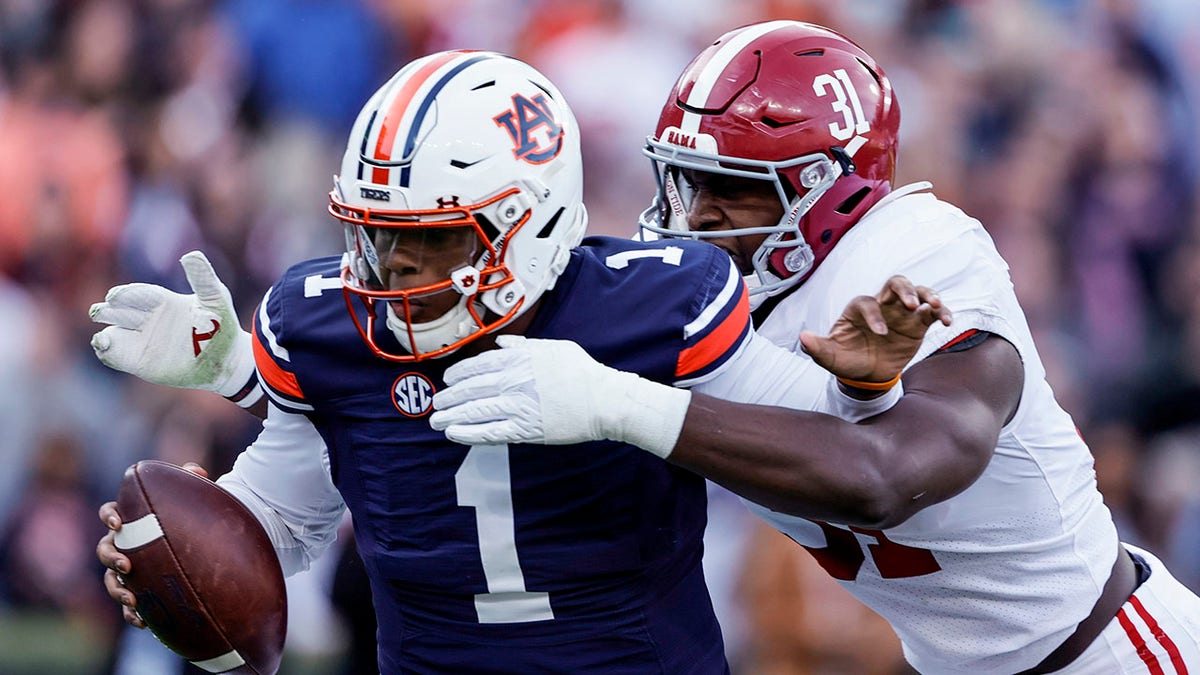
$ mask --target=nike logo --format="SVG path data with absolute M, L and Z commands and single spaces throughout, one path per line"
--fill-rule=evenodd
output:
M 201 343 L 212 339 L 220 330 L 220 323 L 214 319 L 210 319 L 212 326 L 212 330 L 201 334 L 194 326 L 192 332 L 192 339 L 194 351 L 194 356 L 198 357 L 201 353 Z

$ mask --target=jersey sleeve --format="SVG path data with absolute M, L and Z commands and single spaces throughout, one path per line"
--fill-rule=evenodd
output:
M 1016 345 L 1021 345 L 1019 325 L 1013 322 L 1018 315 L 1013 287 L 1006 263 L 1000 258 L 986 233 L 979 227 L 964 232 L 939 248 L 930 248 L 903 262 L 897 271 L 936 290 L 944 303 L 954 314 L 950 327 L 937 322 L 929 327 L 920 349 L 910 363 L 916 363 L 935 352 L 954 345 L 956 341 L 979 332 L 995 334 Z
M 746 345 L 752 332 L 752 327 L 747 289 L 738 270 L 722 251 L 713 249 L 714 263 L 694 297 L 693 307 L 694 316 L 683 328 L 684 344 L 678 355 L 675 373 L 675 386 L 688 387 L 707 381 L 717 375 Z
M 271 407 L 259 437 L 237 458 L 231 471 L 215 481 L 249 508 L 263 526 L 278 554 L 285 575 L 303 571 L 333 543 L 345 508 L 343 500 L 331 480 L 325 443 L 308 418 Z
M 306 398 L 295 373 L 288 350 L 285 346 L 286 335 L 281 298 L 282 281 L 267 291 L 254 316 L 252 333 L 254 357 L 259 379 L 272 402 L 283 410 L 294 413 L 312 412 L 313 408 Z

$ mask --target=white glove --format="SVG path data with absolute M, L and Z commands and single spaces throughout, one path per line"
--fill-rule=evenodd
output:
M 681 431 L 692 393 L 604 366 L 590 357 L 578 344 L 565 340 L 528 339 L 512 334 L 497 337 L 498 348 L 452 365 L 445 373 L 447 388 L 434 395 L 435 412 L 429 420 L 434 429 L 443 430 L 451 441 L 469 445 L 512 443 L 569 444 L 606 439 L 633 444 L 664 458 L 670 454 Z
M 175 387 L 213 391 L 248 408 L 262 395 L 257 384 L 251 338 L 240 326 L 229 290 L 219 279 L 205 255 L 199 251 L 191 251 L 180 259 L 193 294 L 183 295 L 155 285 L 139 283 L 117 286 L 109 290 L 104 302 L 91 305 L 89 316 L 94 322 L 109 325 L 94 335 L 91 344 L 99 360 L 110 368 L 129 373 L 149 382 Z

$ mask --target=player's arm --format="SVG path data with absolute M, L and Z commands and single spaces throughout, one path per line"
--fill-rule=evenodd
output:
M 827 415 L 783 408 L 730 402 L 697 393 L 692 396 L 681 430 L 668 460 L 696 472 L 771 510 L 793 515 L 881 529 L 901 523 L 921 509 L 959 493 L 975 481 L 991 459 L 1001 428 L 1017 408 L 1023 383 L 1023 369 L 1016 349 L 1009 342 L 994 336 L 967 350 L 935 354 L 910 367 L 903 376 L 904 394 L 892 408 L 859 424 L 852 424 Z
M 94 322 L 107 325 L 93 336 L 91 343 L 99 361 L 112 368 L 129 373 L 149 382 L 180 388 L 205 390 L 218 393 L 261 418 L 266 417 L 266 401 L 256 377 L 249 333 L 241 328 L 228 288 L 220 280 L 202 251 L 191 251 L 180 259 L 193 294 L 179 294 L 157 285 L 137 283 L 118 286 L 109 290 L 104 301 L 90 306 L 89 316 Z

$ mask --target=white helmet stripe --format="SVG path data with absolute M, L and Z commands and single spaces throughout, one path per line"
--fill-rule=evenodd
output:
M 780 20 L 751 26 L 740 32 L 717 50 L 703 67 L 695 81 L 686 101 L 687 105 L 694 108 L 706 108 L 711 91 L 730 62 L 751 42 L 768 33 L 778 29 L 796 25 L 794 21 Z M 694 136 L 698 132 L 701 116 L 697 114 L 685 111 L 680 129 L 686 134 Z

